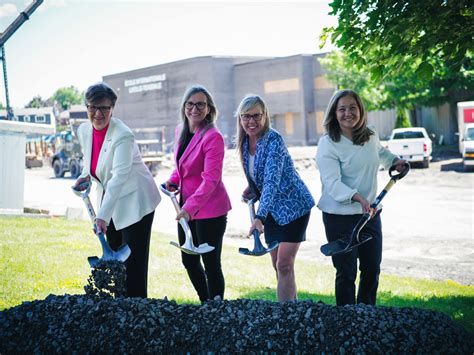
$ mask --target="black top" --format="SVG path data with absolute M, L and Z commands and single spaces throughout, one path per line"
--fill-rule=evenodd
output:
M 192 139 L 194 135 L 194 133 L 188 132 L 188 133 L 185 138 L 183 143 L 181 145 L 178 152 L 177 159 L 179 161 L 184 152 Z

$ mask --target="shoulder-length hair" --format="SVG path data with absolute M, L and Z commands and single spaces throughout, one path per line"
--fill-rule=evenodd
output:
M 193 94 L 199 93 L 203 93 L 206 97 L 207 105 L 209 108 L 209 112 L 203 121 L 202 125 L 204 128 L 201 132 L 203 135 L 209 128 L 213 127 L 217 117 L 218 112 L 212 96 L 208 90 L 204 87 L 200 85 L 193 85 L 187 89 L 183 96 L 180 106 L 180 116 L 182 123 L 182 128 L 179 139 L 180 143 L 183 143 L 186 137 L 190 131 L 189 124 L 185 112 L 186 108 L 185 107 L 186 103 Z
M 243 98 L 238 107 L 235 116 L 237 119 L 237 135 L 235 144 L 242 163 L 243 163 L 243 146 L 247 135 L 242 126 L 240 120 L 241 120 L 241 116 L 255 107 L 259 105 L 262 110 L 263 115 L 262 117 L 263 123 L 262 121 L 263 129 L 260 136 L 262 136 L 270 129 L 271 125 L 270 120 L 270 116 L 268 108 L 264 100 L 258 95 L 252 94 L 248 94 Z
M 358 106 L 360 114 L 360 120 L 354 128 L 353 137 L 352 141 L 354 145 L 362 145 L 367 142 L 374 133 L 367 127 L 367 116 L 360 96 L 355 91 L 348 89 L 338 91 L 332 96 L 325 114 L 324 122 L 324 126 L 330 138 L 335 142 L 339 142 L 341 137 L 341 130 L 337 118 L 336 113 L 338 102 L 342 97 L 349 96 L 354 98 Z

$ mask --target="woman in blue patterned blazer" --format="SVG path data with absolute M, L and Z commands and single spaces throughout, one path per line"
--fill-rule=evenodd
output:
M 280 302 L 297 299 L 294 266 L 295 258 L 301 242 L 305 240 L 305 235 L 310 216 L 310 210 L 315 204 L 313 197 L 295 169 L 293 162 L 282 137 L 279 133 L 270 127 L 270 118 L 266 103 L 258 95 L 249 95 L 244 98 L 237 109 L 238 127 L 237 147 L 248 183 L 243 195 L 247 197 L 255 195 L 260 199 L 255 219 L 250 228 L 249 235 L 255 229 L 264 234 L 267 245 L 276 240 L 281 244 L 271 252 L 272 265 L 276 271 L 277 281 L 277 297 Z

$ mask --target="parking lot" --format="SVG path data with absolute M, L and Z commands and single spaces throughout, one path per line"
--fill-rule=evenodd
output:
M 474 234 L 473 230 L 474 208 L 474 173 L 462 172 L 461 158 L 447 158 L 433 161 L 428 169 L 415 168 L 389 192 L 382 203 L 384 207 L 382 217 L 384 236 L 384 247 L 382 268 L 383 273 L 441 280 L 452 280 L 462 284 L 474 285 Z M 83 209 L 82 201 L 69 190 L 74 181 L 69 178 L 56 179 L 50 167 L 27 169 L 25 175 L 25 207 L 48 209 L 51 214 L 65 215 L 68 208 L 71 215 Z M 224 181 L 230 194 L 233 207 L 228 216 L 228 224 L 225 242 L 236 246 L 251 246 L 251 239 L 242 239 L 249 226 L 248 208 L 240 201 L 240 195 L 245 186 L 245 179 L 238 164 L 234 151 L 230 150 L 226 156 L 226 168 L 224 174 Z M 314 207 L 307 232 L 307 241 L 302 244 L 298 257 L 311 259 L 323 264 L 331 264 L 331 260 L 320 253 L 319 247 L 326 242 L 320 211 Z M 296 165 L 300 168 L 300 174 L 317 200 L 321 189 L 318 171 L 311 160 L 315 157 L 316 147 L 290 148 Z M 175 213 L 168 197 L 162 195 L 163 199 L 155 212 L 154 231 L 168 233 L 173 239 L 176 229 L 174 218 Z M 157 184 L 165 181 L 171 171 L 167 168 L 162 168 L 155 179 Z M 388 182 L 389 178 L 387 171 L 380 170 L 379 175 L 379 190 Z M 82 219 L 87 216 L 84 209 Z

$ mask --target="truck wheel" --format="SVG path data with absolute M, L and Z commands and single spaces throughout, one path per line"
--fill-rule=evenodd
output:
M 158 173 L 159 169 L 159 163 L 155 162 L 153 162 L 149 167 L 149 169 L 153 177 L 156 177 Z
M 81 173 L 79 165 L 77 161 L 73 160 L 72 159 L 69 166 L 69 170 L 72 178 L 77 178 L 80 174 Z
M 53 163 L 53 168 L 55 177 L 58 178 L 63 177 L 65 173 L 65 172 L 63 169 L 59 160 L 55 160 Z

